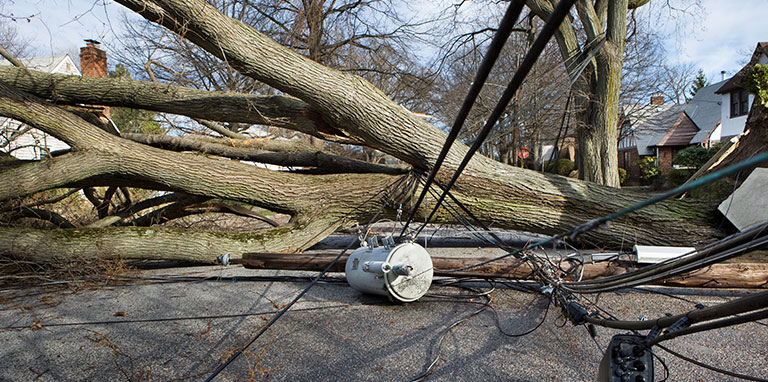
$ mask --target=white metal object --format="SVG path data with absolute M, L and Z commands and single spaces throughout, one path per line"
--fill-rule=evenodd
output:
M 765 222 L 768 217 L 768 196 L 765 191 L 768 190 L 768 168 L 756 168 L 738 188 L 725 200 L 720 204 L 718 208 L 739 231 L 744 231 L 758 224 Z
M 348 283 L 355 289 L 365 293 L 387 296 L 395 300 L 403 302 L 409 302 L 417 300 L 427 292 L 431 284 L 434 271 L 429 253 L 421 246 L 414 243 L 404 243 L 393 248 L 389 245 L 361 247 L 351 253 L 345 265 L 345 272 Z M 390 244 L 385 239 L 384 243 Z
M 637 258 L 637 263 L 658 263 L 669 259 L 674 258 L 696 251 L 696 249 L 692 247 L 675 247 L 653 246 L 644 246 L 634 245 L 633 250 Z

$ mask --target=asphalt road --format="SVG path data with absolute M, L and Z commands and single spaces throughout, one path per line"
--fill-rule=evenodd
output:
M 319 284 L 219 376 L 218 381 L 272 380 L 281 381 L 407 381 L 421 375 L 439 352 L 439 359 L 428 381 L 594 381 L 604 347 L 616 331 L 598 328 L 597 346 L 584 327 L 564 323 L 558 309 L 551 306 L 540 328 L 528 336 L 512 337 L 504 335 L 524 332 L 540 323 L 548 305 L 542 297 L 501 285 L 490 295 L 499 323 L 489 308 L 478 313 L 484 300 L 461 288 L 433 285 L 428 296 L 415 303 L 394 304 L 375 296 L 365 296 L 348 287 L 339 273 Z M 151 381 L 202 380 L 236 349 L 245 344 L 270 317 L 308 283 L 307 273 L 246 270 L 238 266 L 163 269 L 141 272 L 147 281 L 107 286 L 35 288 L 0 291 L 0 381 Z M 752 323 L 669 341 L 668 346 L 698 360 L 727 369 L 768 378 L 768 327 Z M 638 290 L 594 296 L 598 305 L 622 318 L 652 317 L 694 309 L 694 301 L 712 306 L 750 291 L 685 290 L 653 288 L 685 299 L 678 299 Z M 705 370 L 659 351 L 669 368 L 671 381 L 726 381 L 734 379 Z M 663 368 L 657 360 L 657 381 L 663 378 Z M 466 318 L 462 323 L 447 331 L 453 323 Z M 486 287 L 483 282 L 469 286 Z M 446 333 L 440 347 L 437 342 Z

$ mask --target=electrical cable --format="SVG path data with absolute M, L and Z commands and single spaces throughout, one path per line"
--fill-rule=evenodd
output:
M 717 305 L 700 309 L 693 310 L 683 314 L 662 317 L 652 320 L 635 321 L 611 320 L 587 316 L 584 318 L 586 322 L 594 325 L 617 329 L 628 330 L 648 330 L 656 327 L 661 328 L 665 328 L 675 323 L 683 318 L 687 318 L 690 324 L 712 320 L 765 308 L 768 306 L 768 291 L 765 291 L 752 294 L 748 296 L 733 300 Z
M 570 9 L 576 0 L 561 0 L 550 15 L 509 83 L 482 129 L 458 166 L 449 182 L 445 185 L 444 191 L 425 221 L 430 221 L 443 201 L 447 193 L 453 186 L 475 153 L 480 147 L 507 107 L 547 44 L 566 16 L 570 14 Z M 416 235 L 424 228 L 425 224 L 418 229 Z
M 492 280 L 483 280 L 491 283 L 492 289 L 489 291 L 476 293 L 466 296 L 470 298 L 484 297 L 486 301 L 481 303 L 470 301 L 459 300 L 458 302 L 466 303 L 483 304 L 482 308 L 474 311 L 449 325 L 438 338 L 435 344 L 437 348 L 436 353 L 427 367 L 419 376 L 415 377 L 412 381 L 422 381 L 432 373 L 440 358 L 443 341 L 452 330 L 476 316 L 490 309 L 494 319 L 495 325 L 501 334 L 510 337 L 520 337 L 531 334 L 541 327 L 546 320 L 547 314 L 552 301 L 548 299 L 543 316 L 539 322 L 532 328 L 520 333 L 509 333 L 501 327 L 500 321 L 498 313 L 492 303 L 490 295 L 495 289 L 495 282 Z M 441 284 L 444 286 L 450 286 L 475 291 L 475 289 L 459 285 L 453 285 L 458 283 L 456 282 Z M 449 297 L 441 301 L 455 301 Z M 454 298 L 464 296 L 450 296 Z
M 669 333 L 658 336 L 646 344 L 646 346 L 650 347 L 664 341 L 670 340 L 681 336 L 700 332 L 710 330 L 747 323 L 758 320 L 768 318 L 768 309 L 762 310 L 742 315 L 716 321 L 688 327 L 676 330 Z
M 505 336 L 513 338 L 523 337 L 532 333 L 539 329 L 546 320 L 550 306 L 552 305 L 552 301 L 549 299 L 547 299 L 547 304 L 542 317 L 540 321 L 532 328 L 520 333 L 510 333 L 503 329 L 501 326 L 497 311 L 493 306 L 489 304 L 489 308 L 490 308 L 495 321 L 495 323 L 500 333 L 501 333 Z
M 592 293 L 612 291 L 631 287 L 675 276 L 702 268 L 728 259 L 759 248 L 768 244 L 768 231 L 764 236 L 763 231 L 768 225 L 768 221 L 760 226 L 756 235 L 763 235 L 728 249 L 727 246 L 739 243 L 754 233 L 753 231 L 736 234 L 714 243 L 698 252 L 694 251 L 681 257 L 623 274 L 602 279 L 575 283 L 566 283 L 561 286 L 567 290 L 579 293 Z
M 453 143 L 456 139 L 467 117 L 504 46 L 525 4 L 525 0 L 513 0 L 508 7 L 506 12 L 483 60 L 480 65 L 473 81 L 443 146 L 427 179 L 427 186 L 423 189 L 412 208 L 401 232 L 400 237 L 405 233 L 416 212 L 423 200 L 429 187 L 434 180 Z
M 89 321 L 62 323 L 52 323 L 42 324 L 43 328 L 59 327 L 88 326 L 121 324 L 142 323 L 165 322 L 204 320 L 225 319 L 258 316 L 276 313 L 276 310 L 250 313 L 228 314 L 198 316 L 178 317 L 139 319 L 106 320 L 98 321 Z M 345 307 L 350 306 L 347 304 L 340 304 L 336 305 L 307 308 L 298 308 L 293 310 L 302 312 Z M 27 325 L 19 325 L 0 328 L 0 331 L 6 330 L 32 329 L 33 324 Z
M 595 284 L 605 285 L 609 282 L 617 280 L 625 280 L 631 277 L 636 277 L 640 272 L 655 271 L 664 271 L 675 268 L 681 264 L 687 264 L 693 261 L 704 259 L 712 254 L 716 254 L 750 241 L 760 238 L 764 233 L 768 234 L 768 221 L 756 225 L 743 232 L 738 232 L 716 241 L 708 244 L 700 249 L 689 252 L 675 258 L 668 259 L 658 263 L 646 266 L 635 271 L 623 274 L 609 276 L 596 280 L 590 280 L 572 284 L 576 286 Z
M 706 364 L 683 355 L 664 346 L 659 344 L 658 347 L 674 356 L 693 364 L 700 367 L 719 373 L 741 379 L 760 382 L 768 382 L 768 379 L 747 375 L 734 372 L 730 371 Z

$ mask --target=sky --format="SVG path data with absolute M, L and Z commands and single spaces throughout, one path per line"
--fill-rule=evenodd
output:
M 690 19 L 681 30 L 674 31 L 670 26 L 667 30 L 670 36 L 664 41 L 670 60 L 685 64 L 689 63 L 703 70 L 710 82 L 720 81 L 720 71 L 725 70 L 729 78 L 746 64 L 757 43 L 768 41 L 768 0 L 702 0 L 703 17 Z
M 768 14 L 768 0 L 700 0 L 704 11 L 692 16 L 680 15 L 677 23 L 669 22 L 660 26 L 666 37 L 664 45 L 672 62 L 692 65 L 703 70 L 712 83 L 720 80 L 720 70 L 726 70 L 729 76 L 738 71 L 746 62 L 758 41 L 768 41 L 768 25 L 765 21 Z M 76 52 L 86 38 L 100 40 L 108 51 L 117 47 L 115 43 L 120 33 L 124 15 L 134 19 L 140 18 L 109 0 L 0 0 L 0 13 L 7 18 L 12 14 L 15 19 L 14 23 L 22 36 L 30 38 L 36 55 L 43 56 L 68 52 Z M 672 3 L 689 3 L 696 0 L 672 0 Z M 661 0 L 651 0 L 660 4 Z

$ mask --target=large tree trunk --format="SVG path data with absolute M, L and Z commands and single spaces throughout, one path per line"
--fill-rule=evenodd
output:
M 38 162 L 0 166 L 0 200 L 13 199 L 51 188 L 88 185 L 137 186 L 247 203 L 294 216 L 290 224 L 261 232 L 236 233 L 188 232 L 165 228 L 112 228 L 45 231 L 16 228 L 0 228 L 0 253 L 48 260 L 62 254 L 140 258 L 173 258 L 209 262 L 223 252 L 237 257 L 246 252 L 302 250 L 341 226 L 369 219 L 383 202 L 394 208 L 406 202 L 418 184 L 411 175 L 349 174 L 312 175 L 270 171 L 234 161 L 157 149 L 108 134 L 60 108 L 6 85 L 0 85 L 0 114 L 24 121 L 61 139 L 73 147 L 72 153 Z M 243 23 L 220 14 L 211 6 L 199 0 L 118 1 L 147 18 L 165 25 L 219 57 L 243 73 L 298 98 L 271 98 L 264 101 L 289 100 L 290 108 L 279 102 L 276 108 L 246 101 L 255 97 L 236 94 L 202 93 L 185 88 L 171 87 L 125 101 L 151 85 L 135 81 L 82 80 L 0 68 L 0 80 L 42 97 L 68 103 L 111 103 L 204 118 L 241 122 L 276 124 L 327 139 L 363 143 L 421 169 L 430 169 L 447 135 L 388 99 L 383 93 L 359 77 L 332 70 L 284 48 Z M 644 195 L 620 191 L 597 184 L 515 168 L 478 155 L 472 160 L 453 190 L 458 198 L 481 219 L 492 226 L 550 234 L 563 232 L 581 223 L 615 211 L 644 199 Z M 619 219 L 580 236 L 581 244 L 618 247 L 636 243 L 666 245 L 706 243 L 724 234 L 710 223 L 715 206 L 704 202 L 671 200 Z M 468 147 L 456 143 L 438 176 L 438 182 L 449 179 Z M 172 102 L 177 97 L 197 102 L 192 109 L 182 102 Z M 429 198 L 417 216 L 423 216 L 433 204 Z M 452 221 L 449 213 L 439 212 L 437 221 Z M 221 105 L 230 105 L 227 113 L 216 114 Z M 243 109 L 233 105 L 245 101 Z
M 577 165 L 579 169 L 579 178 L 613 187 L 619 187 L 617 146 L 618 140 L 618 105 L 622 68 L 622 59 L 626 34 L 626 18 L 628 7 L 628 0 L 606 1 L 598 2 L 601 6 L 596 9 L 590 0 L 580 0 L 575 4 L 587 39 L 584 45 L 588 47 L 596 44 L 604 35 L 605 41 L 592 62 L 573 85 L 574 105 L 577 112 L 576 117 L 579 153 L 577 157 Z M 555 35 L 562 56 L 574 76 L 575 64 L 587 54 L 579 49 L 579 41 L 572 21 L 566 20 L 560 27 Z M 528 0 L 528 5 L 540 18 L 545 19 L 554 8 L 551 0 Z M 644 1 L 633 1 L 633 8 L 642 5 Z

